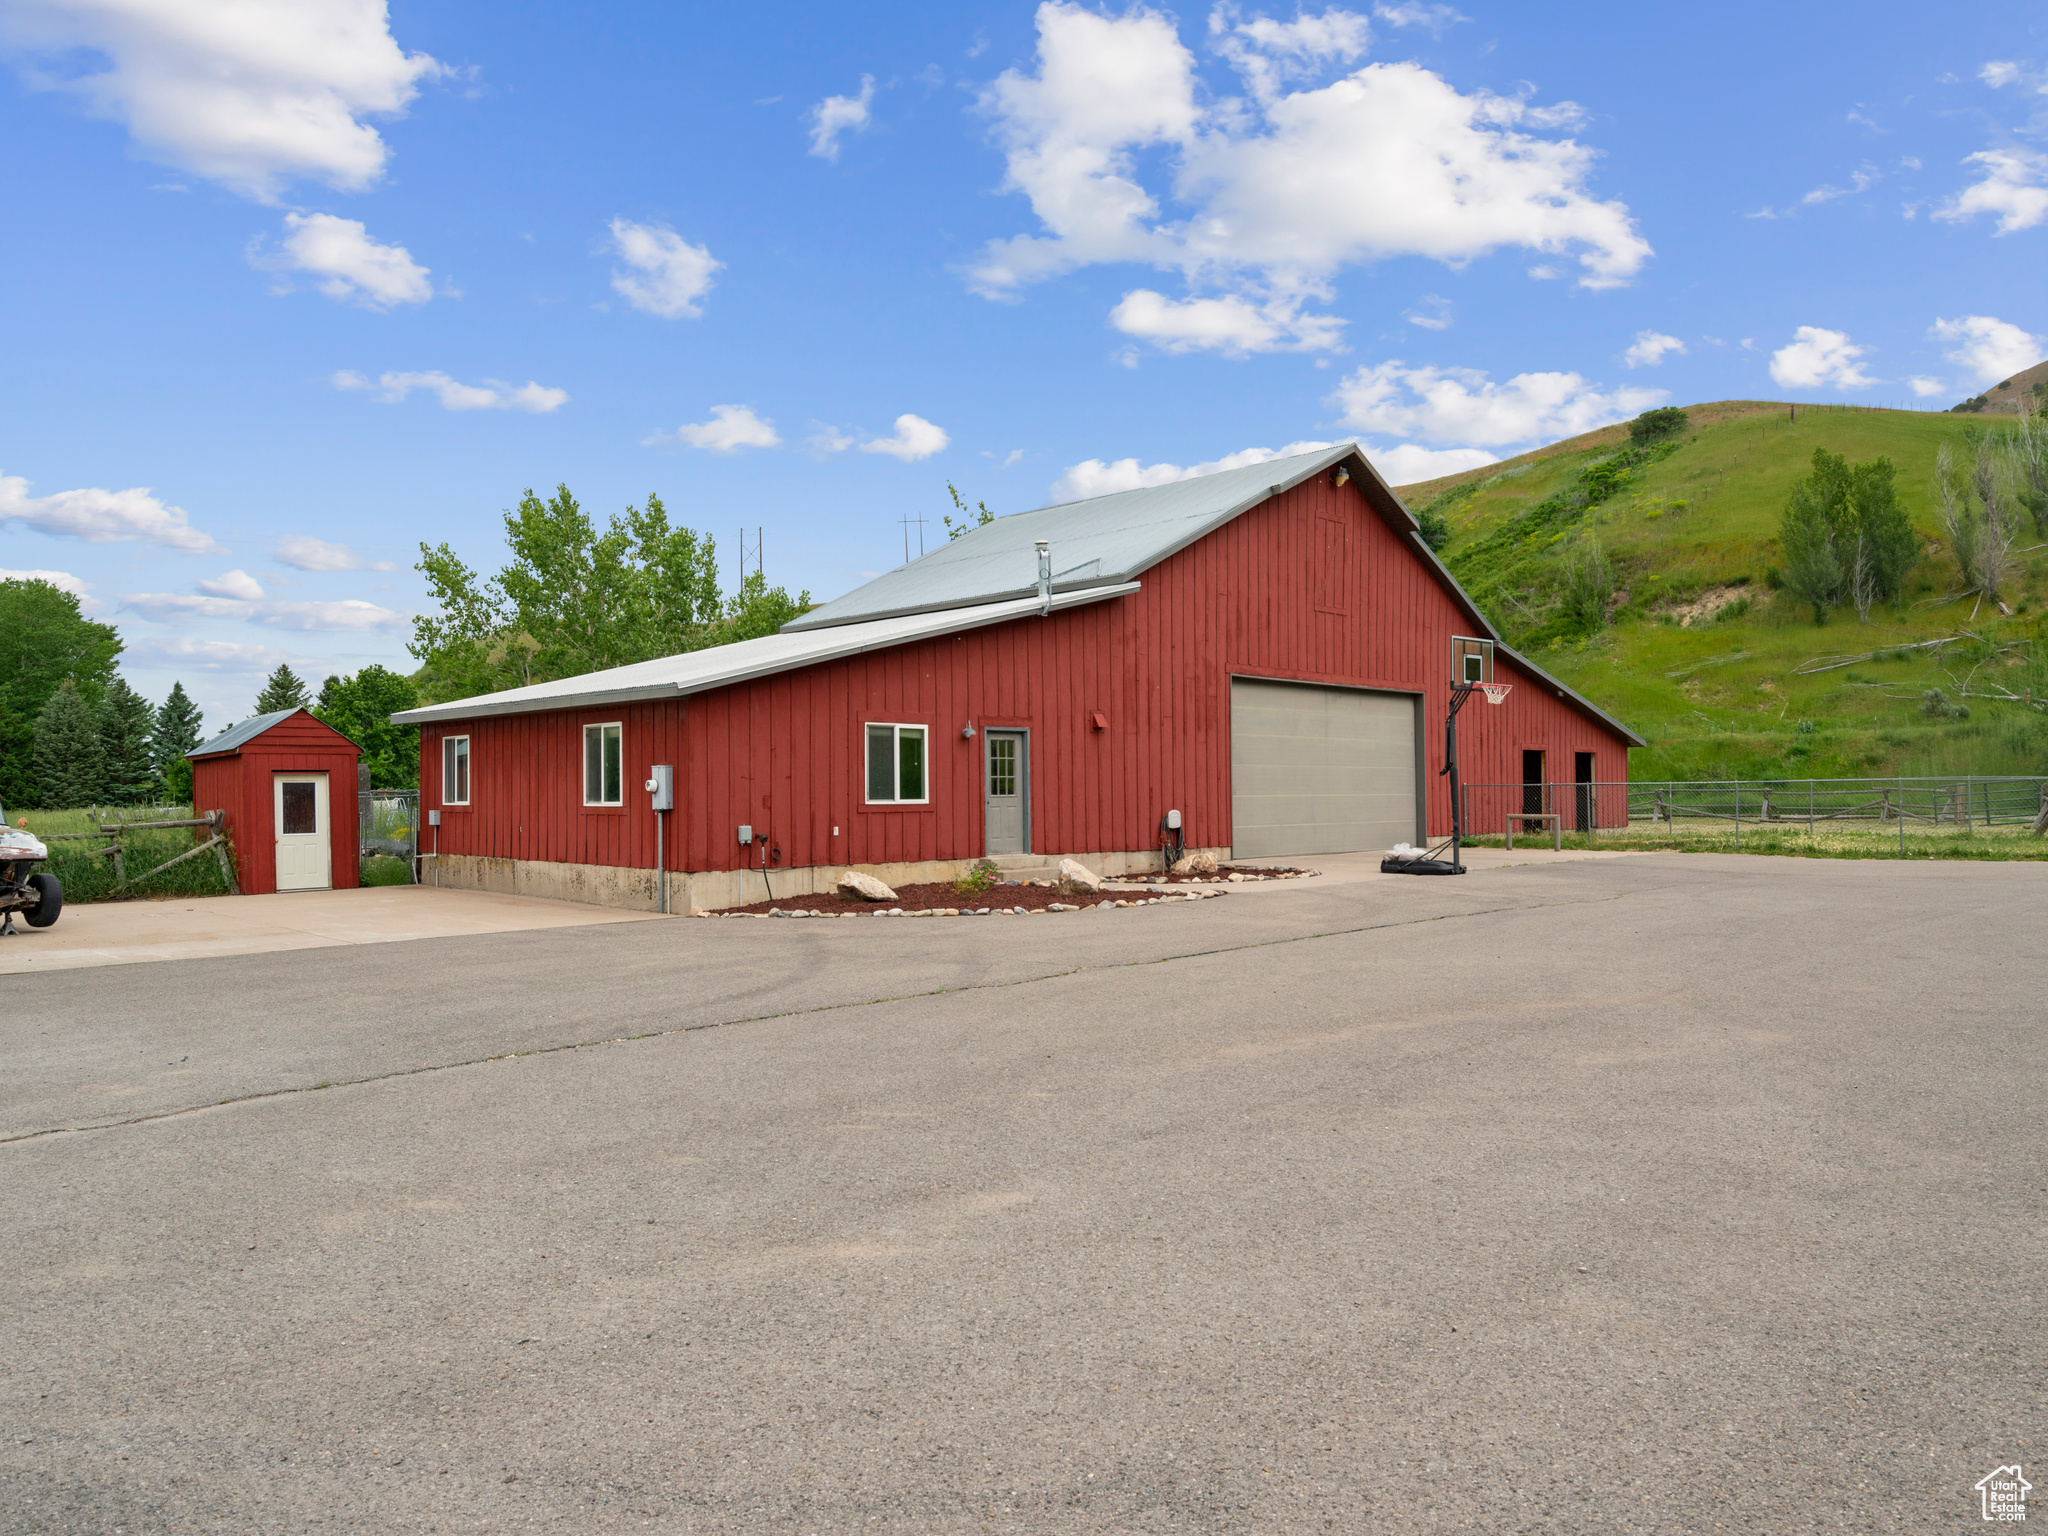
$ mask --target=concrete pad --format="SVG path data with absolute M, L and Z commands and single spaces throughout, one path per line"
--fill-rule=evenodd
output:
M 1212 887 L 1244 895 L 1304 891 L 1367 882 L 1397 882 L 1411 884 L 1421 880 L 1456 880 L 1462 877 L 1435 877 L 1386 874 L 1380 869 L 1383 851 L 1295 856 L 1229 861 L 1236 868 L 1311 868 L 1319 874 L 1304 880 L 1231 884 L 1227 880 L 1214 882 Z M 1556 851 L 1550 848 L 1505 850 L 1483 847 L 1464 847 L 1461 859 L 1473 875 L 1510 868 L 1640 856 L 1641 850 L 1613 849 Z M 1106 888 L 1121 890 L 1145 888 L 1142 880 L 1106 881 Z
M 293 950 L 668 919 L 655 914 L 510 895 L 407 886 L 334 891 L 69 905 L 49 929 L 18 929 L 18 936 L 0 940 L 0 975 L 155 961 L 197 959 Z

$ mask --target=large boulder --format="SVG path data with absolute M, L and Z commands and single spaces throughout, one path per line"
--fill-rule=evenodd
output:
M 844 895 L 871 901 L 896 901 L 897 895 L 893 889 L 875 877 L 856 871 L 849 870 L 844 872 L 837 883 L 838 891 Z
M 1103 887 L 1101 878 L 1073 859 L 1063 859 L 1058 868 L 1057 876 L 1060 889 L 1067 894 L 1095 894 Z
M 1172 865 L 1172 873 L 1185 876 L 1210 876 L 1217 873 L 1218 864 L 1213 854 L 1203 849 L 1187 853 Z

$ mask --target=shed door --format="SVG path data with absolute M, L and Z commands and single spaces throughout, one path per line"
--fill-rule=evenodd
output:
M 1243 858 L 1385 849 L 1419 836 L 1414 696 L 1245 679 L 1232 679 L 1232 772 L 1233 856 Z
M 276 887 L 280 892 L 331 888 L 331 833 L 328 774 L 322 773 L 295 773 L 274 775 L 274 823 L 276 830 Z

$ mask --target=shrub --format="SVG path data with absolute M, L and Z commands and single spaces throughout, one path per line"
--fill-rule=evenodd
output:
M 977 895 L 987 890 L 999 882 L 1001 875 L 998 867 L 991 859 L 983 858 L 975 863 L 967 873 L 954 882 L 954 889 L 964 895 Z
M 1628 425 L 1631 441 L 1639 445 L 1655 442 L 1685 431 L 1689 424 L 1688 414 L 1682 409 L 1671 406 L 1644 412 Z

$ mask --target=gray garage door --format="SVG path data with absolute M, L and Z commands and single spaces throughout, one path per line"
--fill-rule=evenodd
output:
M 1233 853 L 1241 858 L 1384 849 L 1418 837 L 1413 696 L 1234 678 L 1232 688 Z

